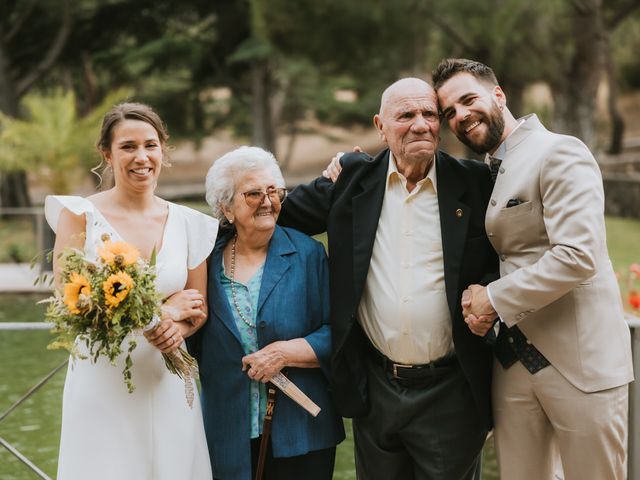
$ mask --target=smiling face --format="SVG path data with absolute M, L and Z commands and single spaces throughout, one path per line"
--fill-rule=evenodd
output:
M 493 153 L 504 138 L 505 122 L 502 109 L 506 106 L 506 99 L 500 87 L 491 85 L 478 79 L 469 73 L 458 73 L 443 83 L 438 90 L 438 100 L 444 117 L 452 131 L 460 141 L 479 154 Z
M 152 125 L 140 120 L 126 119 L 121 121 L 113 127 L 112 141 L 109 150 L 103 152 L 105 159 L 112 167 L 116 186 L 120 188 L 125 188 L 140 192 L 155 188 L 161 169 L 163 156 L 162 147 L 158 133 Z
M 244 193 L 260 191 L 265 192 L 278 187 L 277 182 L 266 168 L 247 172 L 235 181 L 235 192 L 231 205 L 222 208 L 227 219 L 233 220 L 240 238 L 258 232 L 273 232 L 281 209 L 281 203 L 273 198 L 274 196 L 265 195 L 261 203 L 256 207 L 248 206 Z
M 388 88 L 383 95 L 381 105 L 380 113 L 374 117 L 374 123 L 379 132 L 382 139 L 388 145 L 394 156 L 400 162 L 427 162 L 432 159 L 438 146 L 440 125 L 435 91 L 427 83 L 417 79 L 408 78 L 399 81 Z

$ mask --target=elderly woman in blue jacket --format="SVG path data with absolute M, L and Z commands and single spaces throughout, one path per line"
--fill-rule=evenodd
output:
M 268 480 L 331 480 L 334 468 L 335 447 L 344 437 L 343 425 L 331 402 L 327 379 L 331 346 L 329 316 L 327 260 L 322 244 L 295 230 L 279 227 L 276 223 L 286 192 L 282 175 L 273 155 L 257 147 L 242 147 L 219 158 L 209 170 L 206 181 L 206 197 L 215 217 L 228 228 L 222 230 L 208 264 L 208 295 L 210 319 L 189 344 L 199 361 L 204 421 L 214 476 L 223 480 L 250 480 L 254 477 L 266 406 L 265 383 L 281 370 L 323 410 L 315 418 L 279 391 L 276 400 L 263 479 Z

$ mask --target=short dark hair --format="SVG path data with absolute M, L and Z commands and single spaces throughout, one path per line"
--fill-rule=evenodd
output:
M 434 89 L 437 90 L 448 80 L 457 74 L 462 73 L 469 73 L 479 80 L 495 86 L 499 85 L 493 70 L 485 64 L 473 60 L 458 58 L 448 58 L 442 60 L 432 73 L 432 77 Z

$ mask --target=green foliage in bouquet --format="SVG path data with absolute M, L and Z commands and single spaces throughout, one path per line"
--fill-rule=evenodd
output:
M 49 304 L 45 316 L 54 326 L 52 331 L 56 336 L 48 348 L 66 348 L 74 358 L 88 358 L 77 350 L 76 338 L 85 343 L 92 361 L 96 361 L 99 356 L 105 356 L 114 366 L 117 357 L 123 353 L 123 343 L 128 334 L 144 329 L 155 316 L 159 315 L 161 298 L 155 287 L 155 254 L 149 262 L 144 261 L 134 247 L 124 242 L 112 242 L 105 236 L 103 246 L 98 249 L 99 257 L 95 262 L 87 258 L 82 250 L 66 249 L 59 256 L 62 289 L 55 292 L 53 296 L 42 301 Z M 129 336 L 123 373 L 125 383 L 130 393 L 134 390 L 131 374 L 131 352 L 137 347 L 134 338 Z

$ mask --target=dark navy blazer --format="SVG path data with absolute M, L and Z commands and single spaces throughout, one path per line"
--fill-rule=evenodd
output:
M 286 375 L 322 409 L 316 419 L 278 390 L 271 432 L 273 453 L 276 458 L 301 455 L 315 450 L 332 447 L 344 439 L 343 424 L 330 399 L 327 379 L 329 372 L 331 345 L 331 336 L 329 324 L 329 292 L 327 260 L 323 245 L 296 230 L 277 226 L 271 240 L 264 268 L 258 303 L 257 322 L 259 348 L 276 341 L 304 337 L 318 356 L 321 368 L 287 368 Z M 244 352 L 229 302 L 221 285 L 219 277 L 223 249 L 231 237 L 222 233 L 208 262 L 208 297 L 209 317 L 207 322 L 188 342 L 189 349 L 200 362 L 201 395 L 205 429 L 215 479 L 251 480 L 249 393 L 250 378 L 241 369 Z

